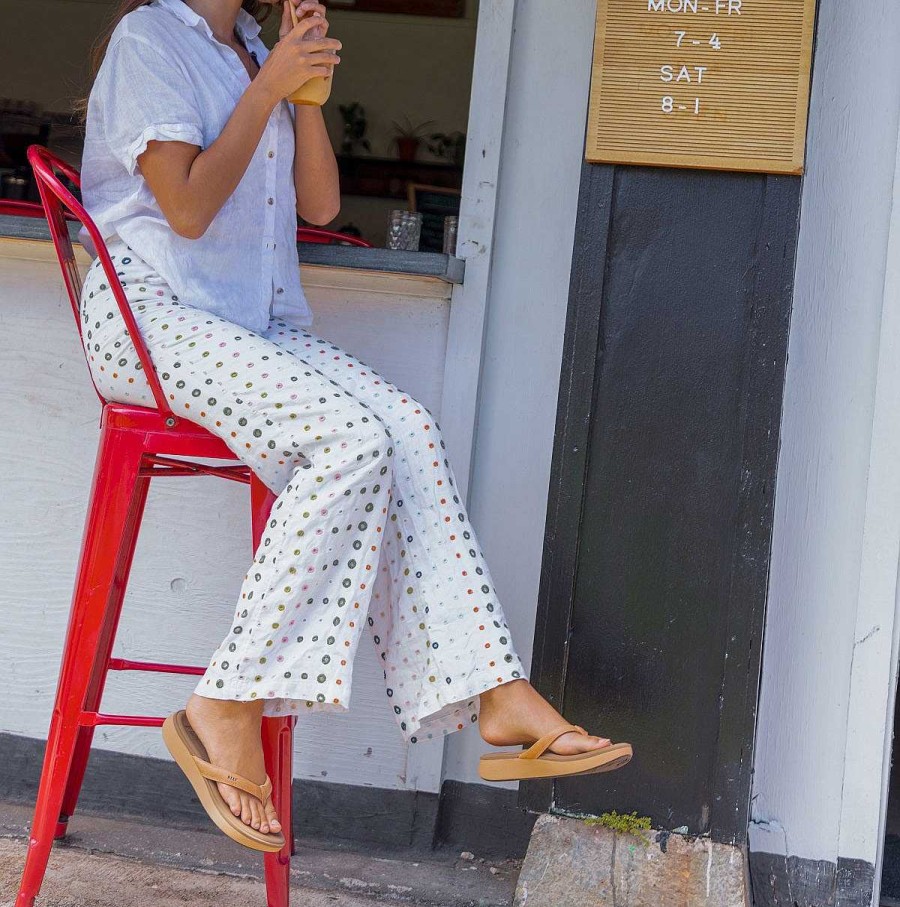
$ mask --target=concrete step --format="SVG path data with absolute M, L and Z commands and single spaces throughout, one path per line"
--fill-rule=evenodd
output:
M 195 907 L 265 904 L 261 858 L 218 833 L 148 824 L 137 818 L 78 814 L 72 819 L 66 843 L 56 844 L 38 907 L 157 907 L 188 903 Z M 415 907 L 510 907 L 520 864 L 515 861 L 497 863 L 441 852 L 416 856 L 371 850 L 366 853 L 299 840 L 292 866 L 292 888 L 296 888 L 295 903 L 310 907 L 360 907 L 380 903 L 406 904 Z M 24 858 L 30 807 L 0 802 L 0 907 L 12 907 Z

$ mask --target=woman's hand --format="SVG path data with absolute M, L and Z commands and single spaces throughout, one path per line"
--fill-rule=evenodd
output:
M 279 40 L 288 36 L 293 28 L 293 21 L 288 4 L 293 3 L 298 19 L 315 16 L 321 19 L 319 30 L 311 33 L 308 37 L 313 38 L 326 37 L 330 24 L 327 20 L 327 12 L 325 6 L 317 0 L 285 0 L 282 4 L 283 10 L 279 36 Z
M 314 13 L 300 20 L 297 25 L 293 26 L 288 5 L 295 0 L 285 0 L 281 31 L 282 38 L 268 56 L 255 81 L 261 84 L 276 102 L 290 95 L 313 78 L 331 76 L 334 67 L 340 63 L 338 52 L 342 47 L 341 41 L 324 36 L 328 26 L 323 5 L 311 0 L 304 0 L 297 7 L 298 15 L 304 15 L 308 11 Z
M 315 0 L 285 0 L 281 39 L 248 87 L 218 138 L 205 150 L 195 145 L 174 141 L 151 141 L 138 161 L 142 173 L 174 232 L 187 238 L 200 238 L 239 184 L 261 140 L 273 109 L 309 79 L 330 74 L 339 61 L 340 42 L 326 37 L 328 26 L 324 7 Z M 296 112 L 297 153 L 295 157 L 295 179 L 299 214 L 311 222 L 324 224 L 336 217 L 340 206 L 337 166 L 320 108 L 299 108 Z M 294 28 L 287 2 L 293 2 L 301 21 Z

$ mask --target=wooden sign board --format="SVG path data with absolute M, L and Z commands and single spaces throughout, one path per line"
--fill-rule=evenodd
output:
M 599 0 L 586 156 L 590 162 L 800 174 L 804 164 L 816 0 Z

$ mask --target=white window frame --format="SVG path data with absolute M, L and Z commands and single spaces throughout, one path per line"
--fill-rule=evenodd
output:
M 495 220 L 507 99 L 516 0 L 481 0 L 479 9 L 460 217 L 457 256 L 465 260 L 466 269 L 463 283 L 455 287 L 452 294 L 441 412 L 441 424 L 461 492 L 466 494 L 472 466 L 486 317 L 490 291 L 495 235 Z
M 460 217 L 457 255 L 466 261 L 464 283 L 455 286 L 452 294 L 440 415 L 442 431 L 462 497 L 467 493 L 473 460 L 484 340 L 495 240 L 495 219 L 507 102 L 516 0 L 481 0 L 479 7 Z M 438 793 L 443 779 L 444 746 L 409 746 L 407 788 Z

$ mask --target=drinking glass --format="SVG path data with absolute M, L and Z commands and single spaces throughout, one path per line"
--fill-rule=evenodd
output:
M 457 251 L 458 229 L 458 217 L 453 215 L 445 217 L 444 222 L 443 249 L 444 254 L 455 256 Z

